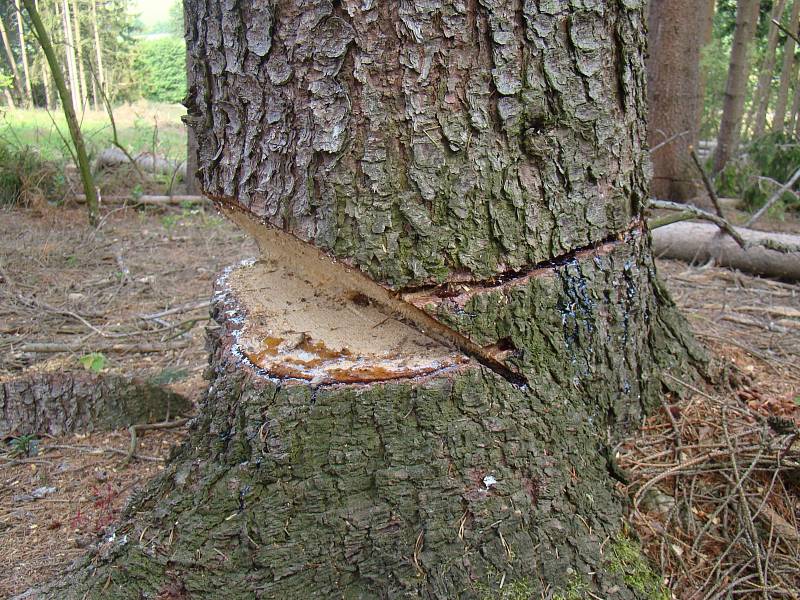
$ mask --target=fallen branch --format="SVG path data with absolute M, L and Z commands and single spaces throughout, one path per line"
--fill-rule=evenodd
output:
M 718 196 L 701 163 L 694 148 L 695 147 L 690 147 L 690 154 L 693 161 L 701 176 L 702 181 L 715 209 L 718 217 L 724 220 L 725 218 L 724 214 L 721 208 Z
M 76 353 L 88 351 L 108 353 L 138 353 L 142 354 L 153 353 L 159 353 L 182 349 L 189 347 L 189 340 L 168 344 L 139 343 L 135 344 L 121 344 L 117 343 L 107 344 L 89 341 L 81 343 L 34 342 L 23 344 L 15 348 L 16 352 L 31 353 L 57 353 L 61 352 Z
M 196 195 L 144 195 L 142 196 L 110 196 L 101 198 L 101 203 L 106 204 L 113 205 L 117 204 L 134 206 L 143 205 L 166 206 L 188 204 L 211 204 L 210 200 L 204 196 Z M 75 200 L 79 203 L 84 203 L 86 197 L 82 194 L 75 194 Z
M 130 436 L 129 449 L 122 464 L 127 464 L 136 458 L 141 458 L 136 454 L 137 446 L 137 434 L 149 430 L 160 430 L 177 428 L 185 425 L 189 422 L 190 418 L 185 418 L 172 421 L 167 421 L 156 423 L 147 424 L 131 425 L 128 429 Z
M 715 224 L 723 231 L 732 237 L 740 247 L 744 249 L 747 247 L 747 243 L 742 237 L 724 217 L 712 214 L 693 205 L 661 200 L 651 200 L 649 206 L 652 208 L 679 211 L 678 215 L 656 219 L 648 223 L 651 230 L 677 222 L 692 219 L 699 219 L 709 221 Z M 718 199 L 714 196 L 714 201 L 719 214 L 721 212 Z
M 800 240 L 795 240 L 790 236 L 780 236 L 789 239 L 785 241 L 776 238 L 781 235 L 776 233 L 774 237 L 769 234 L 759 232 L 761 236 L 747 239 L 725 219 L 692 205 L 660 200 L 650 200 L 649 207 L 659 209 L 678 211 L 676 215 L 662 217 L 648 221 L 648 225 L 651 230 L 656 229 L 678 222 L 694 219 L 709 221 L 717 225 L 721 230 L 729 235 L 744 251 L 757 245 L 780 253 L 795 253 L 800 252 Z
M 800 169 L 798 169 L 788 181 L 774 193 L 772 197 L 745 223 L 745 227 L 750 227 L 766 213 L 782 196 L 786 192 L 800 179 Z

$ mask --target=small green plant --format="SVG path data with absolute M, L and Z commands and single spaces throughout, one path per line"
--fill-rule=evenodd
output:
M 35 456 L 38 452 L 38 445 L 39 441 L 34 435 L 23 435 L 12 439 L 9 444 L 10 452 L 11 456 Z
M 178 223 L 182 215 L 172 214 L 170 215 L 165 215 L 161 218 L 161 222 L 165 229 L 170 230 L 174 228 Z
M 107 358 L 101 353 L 91 353 L 78 358 L 79 362 L 85 369 L 94 373 L 98 373 L 104 369 L 107 363 Z

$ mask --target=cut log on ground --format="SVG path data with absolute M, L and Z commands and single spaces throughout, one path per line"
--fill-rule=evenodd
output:
M 183 396 L 165 388 L 148 382 L 115 374 L 95 373 L 86 370 L 52 368 L 33 368 L 17 376 L 0 378 L 0 436 L 21 435 L 60 435 L 68 433 L 82 433 L 122 428 L 145 423 L 160 422 L 171 417 L 183 415 L 192 408 L 192 403 Z
M 800 281 L 800 253 L 773 250 L 763 246 L 751 246 L 745 250 L 727 235 L 721 235 L 718 227 L 712 224 L 688 222 L 679 222 L 655 229 L 652 233 L 654 249 L 658 256 L 676 259 L 691 263 L 705 263 L 712 259 L 719 265 L 724 266 L 759 275 Z M 800 243 L 800 236 L 775 233 L 768 233 L 752 230 L 736 228 L 746 242 L 757 242 L 765 240 L 771 240 L 783 245 L 797 247 Z
M 136 166 L 144 172 L 171 176 L 176 173 L 181 180 L 185 180 L 186 170 L 185 163 L 169 159 L 147 152 L 137 154 L 133 158 Z M 94 172 L 100 171 L 130 164 L 130 160 L 121 149 L 114 147 L 108 147 L 101 151 L 95 160 L 93 167 Z

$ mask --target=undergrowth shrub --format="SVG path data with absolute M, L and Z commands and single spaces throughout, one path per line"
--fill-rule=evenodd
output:
M 48 201 L 59 201 L 63 199 L 65 188 L 64 165 L 54 161 L 44 159 L 36 149 L 27 145 L 19 146 L 0 140 L 0 204 L 17 204 L 25 206 L 41 204 Z
M 754 140 L 745 146 L 741 154 L 735 159 L 730 161 L 723 171 L 719 174 L 716 184 L 721 195 L 741 198 L 748 209 L 755 210 L 764 205 L 783 183 L 789 180 L 796 170 L 800 168 L 800 139 L 782 134 L 769 134 Z M 787 191 L 776 205 L 775 211 L 779 213 L 783 210 L 800 210 L 800 202 L 796 196 Z M 800 185 L 795 185 L 794 190 L 800 189 Z

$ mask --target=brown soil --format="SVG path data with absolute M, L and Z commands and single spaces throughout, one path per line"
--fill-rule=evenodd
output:
M 0 239 L 0 374 L 16 374 L 26 367 L 58 356 L 79 366 L 78 358 L 103 347 L 109 369 L 169 383 L 172 388 L 196 398 L 203 390 L 202 372 L 207 362 L 202 325 L 208 325 L 208 303 L 214 281 L 223 268 L 258 253 L 254 244 L 212 211 L 177 209 L 141 212 L 130 209 L 107 211 L 97 231 L 88 230 L 83 210 L 59 208 L 38 216 L 29 211 L 7 209 L 0 213 L 4 231 Z M 25 440 L 0 444 L 0 598 L 24 591 L 29 585 L 52 578 L 100 537 L 131 495 L 161 468 L 170 448 L 184 437 L 183 430 L 149 431 L 139 435 L 139 460 L 123 465 L 130 439 L 127 431 L 37 440 L 38 451 L 26 453 Z M 715 351 L 735 363 L 747 381 L 744 394 L 734 399 L 756 413 L 800 419 L 796 400 L 800 394 L 800 286 L 759 279 L 716 268 L 694 269 L 680 263 L 662 261 L 660 270 L 700 338 Z M 302 315 L 285 306 L 286 321 L 276 330 L 251 332 L 252 351 L 269 350 L 270 344 L 291 352 L 312 350 L 335 362 L 345 350 L 357 355 L 363 351 L 319 332 L 308 337 L 300 335 L 306 329 L 291 320 Z M 391 327 L 388 346 L 375 352 L 398 353 L 404 333 L 400 323 L 384 324 L 371 307 L 350 302 L 352 310 L 331 308 L 350 328 Z M 43 342 L 76 345 L 78 351 L 62 354 L 28 352 L 25 345 Z M 405 343 L 418 344 L 420 337 L 411 330 Z M 129 352 L 112 351 L 111 343 L 127 347 Z M 434 346 L 426 351 L 453 355 Z

